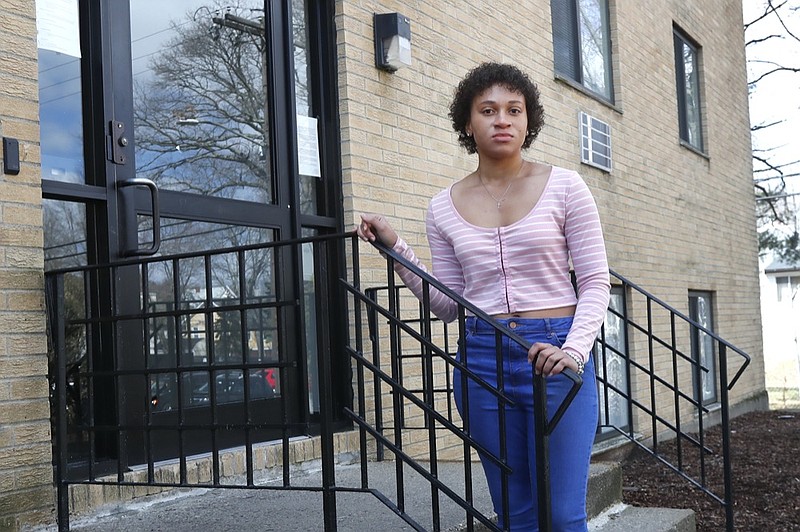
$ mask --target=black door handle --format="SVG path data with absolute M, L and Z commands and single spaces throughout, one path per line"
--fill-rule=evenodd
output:
M 137 177 L 118 182 L 118 187 L 121 188 L 133 186 L 147 187 L 150 192 L 152 207 L 152 212 L 153 224 L 152 229 L 153 233 L 152 246 L 142 249 L 138 248 L 124 252 L 126 256 L 144 256 L 153 255 L 158 252 L 161 243 L 160 236 L 160 225 L 159 194 L 158 189 L 155 183 L 148 178 Z

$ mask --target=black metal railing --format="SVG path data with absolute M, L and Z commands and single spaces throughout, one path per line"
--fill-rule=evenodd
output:
M 598 379 L 601 384 L 601 426 L 621 434 L 681 476 L 721 505 L 725 513 L 728 531 L 734 530 L 729 393 L 751 360 L 747 354 L 722 338 L 709 328 L 687 316 L 612 270 L 612 276 L 621 290 L 620 303 L 610 305 L 609 314 L 597 343 Z M 611 422 L 614 401 L 626 409 L 622 416 L 628 423 Z M 719 415 L 719 440 L 708 438 L 709 426 L 717 424 L 709 417 Z M 634 429 L 638 426 L 648 426 L 651 436 L 643 441 Z M 612 320 L 623 333 L 611 340 L 608 333 Z M 728 369 L 732 357 L 738 366 L 732 377 Z M 609 379 L 614 363 L 617 373 L 622 372 L 622 378 Z
M 499 408 L 512 402 L 500 385 L 491 387 L 454 358 L 457 337 L 463 337 L 466 314 L 491 319 L 386 247 L 376 246 L 386 259 L 367 271 L 360 264 L 357 238 L 351 233 L 55 270 L 46 274 L 55 465 L 60 530 L 69 530 L 70 485 L 191 486 L 305 491 L 322 494 L 324 529 L 337 530 L 337 492 L 370 493 L 417 530 L 441 529 L 440 501 L 445 500 L 462 510 L 470 531 L 479 523 L 492 530 L 500 530 L 490 514 L 477 509 L 473 458 L 480 453 L 499 468 L 506 480 L 509 473 L 502 433 L 500 453 L 492 455 L 471 437 L 468 425 L 454 413 L 452 369 L 493 393 Z M 601 427 L 625 436 L 719 502 L 733 531 L 733 507 L 729 392 L 750 361 L 746 353 L 613 271 L 623 297 L 611 307 L 596 350 L 598 379 L 601 385 Z M 537 399 L 537 463 L 542 530 L 549 528 L 547 438 L 577 390 L 581 379 L 569 371 L 574 389 L 550 421 L 544 417 L 544 379 L 531 375 Z M 310 432 L 320 434 L 321 481 L 317 484 L 295 483 L 291 472 L 290 437 Z M 356 426 L 362 475 L 358 486 L 346 487 L 336 478 L 335 432 Z M 409 472 L 430 487 L 430 507 L 424 509 L 426 524 L 406 502 L 404 489 Z M 459 306 L 457 323 L 448 326 L 430 314 L 430 290 L 447 293 Z M 376 488 L 368 463 L 385 459 L 395 461 L 394 493 Z M 315 282 L 288 285 L 281 268 L 290 263 L 300 278 L 305 247 L 312 248 Z M 418 273 L 424 286 L 421 302 L 394 279 L 395 262 Z M 267 464 L 260 442 L 277 442 L 278 483 L 265 484 L 259 476 Z M 463 467 L 463 489 L 444 484 L 438 473 L 442 462 L 456 459 Z M 244 467 L 240 477 L 231 478 L 223 465 L 226 449 L 238 447 Z M 529 347 L 512 330 L 496 325 L 496 336 Z M 701 390 L 712 381 L 718 395 L 710 403 Z M 721 440 L 707 436 L 718 415 Z M 742 361 L 731 378 L 728 368 L 731 357 Z M 508 523 L 507 484 L 501 513 Z M 650 436 L 643 440 L 634 428 L 647 426 Z M 308 383 L 318 391 L 315 405 L 308 396 Z M 307 362 L 288 353 L 312 352 Z M 611 320 L 623 333 L 610 338 Z M 206 452 L 204 465 L 197 465 L 196 453 Z M 712 352 L 715 364 L 696 354 Z M 623 421 L 614 418 L 615 408 L 624 410 Z M 309 333 L 325 340 L 305 343 Z M 614 364 L 623 378 L 612 379 Z M 173 472 L 164 460 L 177 463 Z
M 391 507 L 400 514 L 404 512 L 402 493 L 404 462 L 430 482 L 434 529 L 439 530 L 437 501 L 439 491 L 465 510 L 468 530 L 472 530 L 476 520 L 491 530 L 500 530 L 495 522 L 475 509 L 473 498 L 472 454 L 478 452 L 500 470 L 502 482 L 502 515 L 504 524 L 509 522 L 508 477 L 512 472 L 506 461 L 505 418 L 504 407 L 514 402 L 506 395 L 501 377 L 496 387 L 481 379 L 453 356 L 451 333 L 459 338 L 464 336 L 467 313 L 489 322 L 495 328 L 497 360 L 501 364 L 502 337 L 530 349 L 529 343 L 392 250 L 379 243 L 374 243 L 386 260 L 385 282 L 362 290 L 360 277 L 343 283 L 353 302 L 352 312 L 356 323 L 367 322 L 371 347 L 368 354 L 360 327 L 354 330 L 354 345 L 347 346 L 356 366 L 358 406 L 348 413 L 361 431 L 362 467 L 367 475 L 367 436 L 377 441 L 376 457 L 380 460 L 387 449 L 397 462 L 397 504 Z M 539 528 L 544 531 L 552 530 L 549 471 L 549 437 L 581 386 L 582 379 L 569 369 L 563 373 L 573 381 L 573 386 L 549 420 L 547 415 L 545 378 L 531 370 L 531 385 L 534 390 L 534 411 L 536 439 L 537 485 Z M 454 368 L 459 368 L 463 381 L 470 379 L 493 395 L 498 402 L 500 451 L 496 454 L 481 446 L 469 431 L 469 396 L 464 399 L 464 421 L 453 414 L 453 387 L 449 378 Z M 437 465 L 440 460 L 438 445 L 442 432 L 451 435 L 461 449 L 460 458 L 464 463 L 465 486 L 463 497 L 437 480 Z M 437 290 L 452 299 L 458 306 L 457 331 L 435 318 L 430 309 L 430 290 Z M 405 287 L 395 283 L 394 264 L 399 263 L 422 279 L 422 299 L 418 299 Z M 416 456 L 405 451 L 405 433 L 415 430 L 426 432 L 425 469 Z M 382 401 L 384 386 L 392 398 L 391 408 L 383 408 Z M 375 400 L 374 410 L 367 407 L 366 397 Z M 407 420 L 415 414 L 419 424 Z M 354 247 L 353 264 L 359 260 Z M 385 349 L 380 346 L 382 341 L 389 346 Z
M 95 485 L 185 487 L 191 486 L 325 491 L 324 487 L 293 487 L 289 472 L 289 437 L 307 432 L 309 419 L 296 412 L 308 411 L 306 381 L 300 378 L 302 361 L 289 355 L 289 346 L 301 344 L 306 321 L 300 301 L 307 296 L 299 284 L 286 283 L 286 265 L 300 272 L 304 245 L 313 247 L 314 268 L 331 261 L 331 250 L 340 248 L 344 234 L 120 261 L 116 263 L 57 269 L 46 273 L 51 401 L 59 530 L 69 530 L 69 485 Z M 281 451 L 274 460 L 282 468 L 283 485 L 268 488 L 258 482 L 258 463 L 265 464 L 266 451 L 257 444 L 266 441 L 281 441 Z M 235 447 L 243 450 L 241 478 L 226 478 L 223 452 Z M 328 351 L 321 349 L 316 355 L 321 395 L 331 398 Z M 320 281 L 311 296 L 321 302 L 327 284 Z M 332 446 L 323 446 L 323 465 L 332 459 Z M 319 423 L 331 431 L 332 418 Z M 333 401 L 319 401 L 328 409 Z M 176 469 L 164 464 L 177 462 Z M 196 459 L 200 452 L 206 461 Z
M 362 289 L 357 237 L 349 233 L 55 270 L 45 274 L 51 362 L 50 378 L 59 530 L 69 530 L 70 486 L 92 485 L 225 488 L 304 491 L 322 494 L 324 529 L 337 530 L 337 492 L 370 493 L 419 531 L 426 529 L 404 501 L 404 477 L 407 467 L 431 486 L 430 529 L 440 529 L 439 495 L 463 509 L 470 531 L 478 521 L 492 530 L 500 530 L 491 518 L 475 508 L 471 458 L 481 452 L 509 475 L 503 451 L 496 457 L 477 444 L 453 413 L 449 371 L 456 365 L 445 325 L 429 315 L 428 290 L 448 290 L 420 271 L 427 294 L 411 319 L 392 273 L 392 262 L 405 260 L 385 248 L 387 279 Z M 551 420 L 545 419 L 543 379 L 532 375 L 532 386 L 537 386 L 539 450 L 543 530 L 549 529 L 547 438 L 581 383 L 572 372 L 573 389 Z M 294 482 L 290 459 L 290 438 L 311 432 L 320 434 L 321 482 Z M 362 470 L 360 485 L 350 488 L 336 482 L 335 432 L 357 426 Z M 447 440 L 455 441 L 467 483 L 462 493 L 444 484 L 437 474 Z M 385 459 L 387 451 L 395 459 L 397 490 L 393 497 L 378 490 L 370 479 L 368 459 Z M 279 482 L 264 483 L 261 472 L 270 465 L 268 451 L 260 442 L 277 442 L 278 450 L 273 460 Z M 304 271 L 314 271 L 315 283 L 290 283 L 281 268 L 290 264 L 299 279 Z M 458 334 L 463 334 L 466 312 L 489 318 L 455 296 L 459 307 Z M 423 368 L 418 375 L 403 374 L 415 351 Z M 234 447 L 243 470 L 230 475 L 228 451 Z M 513 332 L 497 325 L 497 335 L 525 345 Z M 302 268 L 305 246 L 312 248 L 313 269 Z M 492 390 L 500 405 L 512 402 L 500 388 Z M 316 302 L 315 320 L 309 316 L 309 301 Z M 427 438 L 406 437 L 419 430 L 427 431 Z M 308 386 L 316 387 L 318 401 L 310 399 Z M 380 305 L 381 289 L 385 285 L 386 305 Z M 312 351 L 307 360 L 291 354 Z M 391 397 L 391 409 L 383 409 L 385 398 Z M 463 379 L 475 377 L 461 367 Z M 309 334 L 325 341 L 307 341 Z M 372 345 L 366 350 L 364 338 L 369 337 Z

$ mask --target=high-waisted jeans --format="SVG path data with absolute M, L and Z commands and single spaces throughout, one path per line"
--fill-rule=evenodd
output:
M 550 437 L 549 446 L 553 530 L 561 532 L 586 532 L 586 498 L 590 457 L 597 424 L 598 407 L 594 365 L 591 356 L 585 367 L 582 387 Z M 515 403 L 505 408 L 507 460 L 513 472 L 508 476 L 509 529 L 513 531 L 538 531 L 538 522 L 533 400 L 533 366 L 527 361 L 527 351 L 506 337 L 502 337 L 501 357 L 504 391 Z M 468 375 L 465 391 L 462 380 L 462 371 L 456 368 L 454 374 L 455 399 L 460 415 L 464 418 L 464 392 L 468 394 L 469 434 L 495 456 L 500 457 L 499 416 L 500 404 L 496 396 Z M 490 385 L 497 387 L 497 365 L 495 329 L 483 320 L 469 316 L 466 322 L 466 334 L 459 347 L 458 359 Z M 561 318 L 511 318 L 498 320 L 531 343 L 544 342 L 561 347 L 572 324 L 572 317 Z M 546 378 L 548 420 L 553 415 L 572 386 L 572 381 L 560 374 Z M 494 507 L 503 528 L 502 487 L 501 470 L 485 457 L 481 457 Z

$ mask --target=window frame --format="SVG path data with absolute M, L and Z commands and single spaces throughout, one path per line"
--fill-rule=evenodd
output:
M 701 71 L 701 46 L 685 32 L 677 26 L 673 26 L 673 47 L 675 66 L 676 93 L 678 113 L 679 136 L 681 145 L 705 155 L 706 151 L 706 142 L 704 129 L 703 108 L 703 87 Z M 691 75 L 695 87 L 697 116 L 697 142 L 692 142 L 689 124 L 689 97 L 686 85 L 686 64 L 683 58 L 683 50 L 684 46 L 691 50 L 692 56 L 693 71 Z
M 708 372 L 701 371 L 696 365 L 693 369 L 692 376 L 695 401 L 705 406 L 713 405 L 719 403 L 719 384 L 717 362 L 717 343 L 712 341 L 711 352 L 707 361 Z M 690 319 L 702 325 L 698 312 L 698 301 L 703 298 L 707 304 L 709 323 L 705 327 L 710 331 L 714 332 L 716 319 L 714 301 L 714 293 L 710 291 L 690 290 L 688 294 L 689 312 Z M 691 359 L 703 365 L 701 358 L 701 346 L 707 334 L 692 326 L 690 333 L 691 339 Z M 707 382 L 710 378 L 712 393 L 705 397 L 703 385 Z
M 611 29 L 609 0 L 596 0 L 600 4 L 600 17 L 604 32 L 604 44 L 602 54 L 604 59 L 605 83 L 607 94 L 595 90 L 586 83 L 584 72 L 585 59 L 581 43 L 581 22 L 579 5 L 582 0 L 551 0 L 551 13 L 554 56 L 554 68 L 556 79 L 560 79 L 577 89 L 587 93 L 591 96 L 614 106 L 614 77 L 612 57 Z
M 780 303 L 787 303 L 791 304 L 795 297 L 796 291 L 800 292 L 800 275 L 786 274 L 784 275 L 776 276 L 775 281 L 777 292 L 776 296 L 776 301 Z
M 617 429 L 628 431 L 632 426 L 632 410 L 629 402 L 625 400 L 631 389 L 629 364 L 628 325 L 626 321 L 628 300 L 628 295 L 624 285 L 611 284 L 610 298 L 605 320 L 593 351 L 597 376 L 596 384 L 598 393 L 598 404 L 599 414 L 595 442 L 605 441 L 619 434 Z M 615 362 L 623 365 L 621 374 L 614 375 L 613 366 Z M 617 419 L 613 420 L 615 407 L 619 408 Z M 615 377 L 621 377 L 621 381 L 609 382 Z M 609 425 L 605 424 L 606 419 L 614 422 Z M 611 345 L 614 339 L 620 341 L 615 345 Z M 616 324 L 619 330 L 612 330 Z M 621 393 L 614 391 L 615 386 Z

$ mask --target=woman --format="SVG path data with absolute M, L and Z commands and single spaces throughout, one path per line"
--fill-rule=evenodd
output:
M 478 154 L 478 168 L 431 199 L 426 222 L 435 278 L 532 343 L 529 351 L 504 338 L 502 349 L 504 391 L 516 401 L 504 410 L 508 459 L 513 472 L 508 479 L 510 530 L 538 530 L 531 368 L 547 377 L 548 407 L 551 416 L 572 384 L 561 372 L 567 367 L 583 375 L 584 384 L 550 439 L 551 489 L 553 529 L 560 531 L 586 531 L 585 505 L 590 456 L 597 422 L 597 398 L 591 349 L 607 310 L 610 287 L 605 247 L 596 205 L 584 181 L 575 172 L 525 160 L 521 152 L 532 144 L 543 124 L 543 111 L 536 86 L 515 66 L 487 62 L 470 71 L 457 88 L 450 110 L 452 125 L 467 152 Z M 496 456 L 500 451 L 498 404 L 496 397 L 471 380 L 462 391 L 462 376 L 458 370 L 454 376 L 455 400 L 462 417 L 465 398 L 469 401 L 470 433 Z M 467 366 L 488 382 L 497 385 L 495 330 L 483 320 L 468 316 L 460 357 L 465 354 Z M 356 230 L 361 238 L 370 242 L 378 239 L 422 268 L 415 254 L 381 215 L 366 214 Z M 482 459 L 494 505 L 502 523 L 502 480 L 498 467 Z M 430 291 L 431 309 L 444 321 L 455 320 L 458 306 L 438 291 Z M 422 281 L 400 265 L 396 271 L 418 297 L 422 295 Z M 577 297 L 570 279 L 570 258 L 577 278 Z

